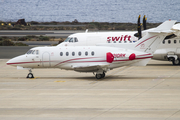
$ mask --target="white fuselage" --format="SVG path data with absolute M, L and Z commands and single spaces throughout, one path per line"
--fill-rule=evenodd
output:
M 128 31 L 126 32 L 94 32 L 80 33 L 76 33 L 69 36 L 68 37 L 65 41 L 58 45 L 59 46 L 93 46 L 98 44 L 99 43 L 124 43 L 128 42 L 129 43 L 135 42 L 139 39 L 133 35 L 137 32 Z
M 177 58 L 180 58 L 180 38 L 178 37 L 174 37 L 176 38 L 168 39 L 167 39 L 163 41 L 155 52 L 153 56 L 153 59 L 160 60 L 168 60 L 168 57 L 171 56 L 177 56 Z
M 79 46 L 100 45 L 106 43 L 108 43 L 104 46 L 112 46 L 112 43 L 114 43 L 114 46 L 117 47 L 118 47 L 118 44 L 123 43 L 133 43 L 139 40 L 138 39 L 137 37 L 134 37 L 134 34 L 137 33 L 132 31 L 128 31 L 126 32 L 97 32 L 79 33 L 73 34 L 69 36 L 65 42 L 63 42 L 57 46 Z M 166 39 L 164 43 L 163 41 L 159 46 L 158 48 L 153 55 L 153 59 L 160 60 L 169 60 L 168 57 L 169 54 L 173 55 L 172 54 L 177 56 L 177 58 L 180 58 L 180 37 L 176 37 L 171 39 Z M 143 35 L 143 36 L 146 34 L 144 30 Z M 176 40 L 176 42 L 173 41 Z M 169 42 L 170 41 L 172 42 Z
M 25 54 L 14 58 L 8 61 L 7 64 L 24 68 L 57 68 L 69 70 L 74 70 L 84 72 L 97 72 L 97 69 L 94 70 L 90 69 L 83 69 L 82 71 L 79 69 L 76 70 L 76 68 L 92 66 L 102 65 L 103 66 L 109 66 L 105 69 L 111 69 L 119 67 L 136 63 L 144 59 L 152 58 L 152 55 L 146 53 L 124 49 L 110 47 L 100 46 L 80 46 L 64 47 L 57 46 L 53 47 L 36 47 L 32 49 Z M 110 53 L 109 52 L 113 54 L 114 58 L 111 62 L 107 61 L 107 53 Z M 130 59 L 130 55 L 135 52 L 136 58 L 132 59 Z

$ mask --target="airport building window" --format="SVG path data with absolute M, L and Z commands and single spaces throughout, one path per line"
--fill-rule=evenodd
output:
M 86 57 L 88 54 L 87 50 L 85 53 Z
M 78 39 L 76 37 L 74 38 L 75 42 L 78 42 Z
M 92 50 L 91 55 L 94 56 L 94 51 L 93 52 Z
M 60 52 L 60 56 L 63 56 L 63 52 Z
M 75 52 L 72 52 L 72 56 L 76 55 L 75 54 Z
M 171 42 L 171 40 L 168 40 L 169 45 Z
M 174 44 L 176 44 L 176 42 L 178 41 L 174 40 Z
M 81 52 L 78 52 L 78 55 L 81 56 Z
M 66 52 L 66 56 L 69 56 L 69 52 Z

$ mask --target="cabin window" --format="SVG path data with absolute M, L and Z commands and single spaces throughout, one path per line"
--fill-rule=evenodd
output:
M 165 40 L 163 40 L 162 43 L 165 44 Z
M 168 40 L 169 45 L 171 42 L 171 40 Z
M 116 43 L 116 41 L 113 42 Z
M 66 52 L 66 56 L 69 56 L 69 52 Z
M 118 42 L 121 43 L 121 41 Z
M 63 42 L 70 42 L 68 41 L 72 38 L 69 37 Z
M 75 56 L 75 52 L 72 52 L 72 56 Z
M 81 56 L 81 52 L 78 52 L 78 55 Z
M 76 37 L 74 38 L 75 42 L 78 42 L 78 39 Z
M 87 50 L 85 53 L 86 57 L 88 54 Z
M 93 52 L 92 50 L 91 55 L 94 56 L 94 51 Z
M 176 42 L 178 41 L 174 40 L 174 44 L 176 44 Z
M 63 52 L 60 52 L 60 56 L 63 56 Z

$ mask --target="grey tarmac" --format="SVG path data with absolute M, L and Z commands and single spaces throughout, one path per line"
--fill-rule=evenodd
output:
M 180 66 L 172 66 L 170 62 L 166 62 L 151 60 L 147 66 L 129 66 L 118 68 L 108 72 L 106 78 L 99 80 L 96 79 L 92 73 L 81 73 L 57 69 L 34 69 L 33 71 L 35 78 L 33 79 L 27 79 L 25 78 L 28 73 L 28 70 L 18 70 L 14 67 L 5 65 L 8 59 L 0 59 L 0 119 L 3 120 L 180 120 Z

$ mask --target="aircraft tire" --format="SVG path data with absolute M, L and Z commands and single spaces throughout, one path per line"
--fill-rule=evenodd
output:
M 102 75 L 101 73 L 102 78 L 106 77 L 105 76 L 105 74 L 104 71 Z
M 102 74 L 96 74 L 95 78 L 96 76 L 96 79 L 101 79 L 102 78 Z
M 33 74 L 31 73 L 30 72 L 27 76 L 27 78 L 34 78 Z
M 179 65 L 180 63 L 180 59 L 178 58 L 179 59 L 175 60 L 172 61 L 173 65 Z

